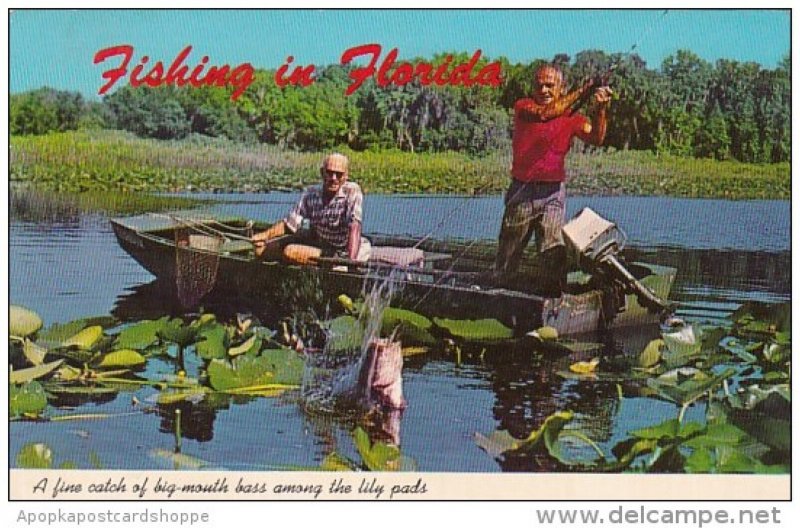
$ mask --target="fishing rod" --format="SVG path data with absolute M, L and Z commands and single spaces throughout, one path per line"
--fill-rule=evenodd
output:
M 669 9 L 664 9 L 659 16 L 643 29 L 638 38 L 627 51 L 617 54 L 613 63 L 603 72 L 593 75 L 587 80 L 576 90 L 581 92 L 574 102 L 570 102 L 570 113 L 573 113 L 588 100 L 591 94 L 590 88 L 595 87 L 609 86 L 612 76 L 622 65 L 623 61 L 623 57 L 630 57 L 650 35 L 658 24 L 668 15 Z
M 643 31 L 627 52 L 618 54 L 614 62 L 603 72 L 587 80 L 578 89 L 567 95 L 566 105 L 560 104 L 561 108 L 570 107 L 571 114 L 586 101 L 591 94 L 590 89 L 595 86 L 608 86 L 612 76 L 622 64 L 623 57 L 631 55 L 650 35 L 654 29 L 667 15 L 670 10 L 664 9 L 658 18 L 652 21 Z M 449 270 L 451 271 L 455 265 L 480 238 L 475 236 L 452 261 Z M 642 292 L 642 296 L 647 300 L 649 304 L 663 308 L 658 299 L 646 294 L 651 292 Z M 435 281 L 432 287 L 437 285 L 447 277 L 443 275 Z M 452 211 L 437 227 L 441 227 L 445 221 L 456 212 Z M 415 309 L 425 298 L 432 288 L 416 303 Z M 429 237 L 425 236 L 414 248 L 418 246 Z M 542 114 L 546 113 L 548 108 L 542 108 Z M 508 199 L 510 200 L 516 198 L 516 194 Z M 618 263 L 614 268 L 621 268 Z M 623 276 L 631 275 L 626 272 Z M 521 192 L 521 187 L 517 192 Z

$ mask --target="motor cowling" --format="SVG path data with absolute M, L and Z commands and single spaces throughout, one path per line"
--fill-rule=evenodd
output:
M 581 210 L 564 226 L 563 231 L 571 255 L 581 269 L 611 286 L 620 287 L 622 291 L 636 295 L 639 303 L 653 313 L 666 312 L 669 305 L 633 276 L 618 258 L 627 240 L 625 234 L 612 222 L 605 219 L 588 207 Z

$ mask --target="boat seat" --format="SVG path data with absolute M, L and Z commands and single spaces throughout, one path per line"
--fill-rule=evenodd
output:
M 415 248 L 384 246 L 372 246 L 369 261 L 396 266 L 403 266 L 407 267 L 414 266 L 422 267 L 426 259 L 426 254 L 421 249 Z

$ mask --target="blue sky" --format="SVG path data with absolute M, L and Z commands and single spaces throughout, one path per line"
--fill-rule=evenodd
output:
M 565 53 L 572 55 L 584 49 L 600 49 L 609 53 L 626 52 L 638 43 L 636 50 L 653 69 L 679 49 L 689 49 L 711 63 L 720 58 L 756 62 L 773 69 L 790 50 L 790 12 L 786 10 L 670 10 L 665 17 L 662 10 L 440 10 L 432 11 L 412 10 L 192 11 L 48 10 L 42 11 L 13 11 L 10 22 L 10 88 L 12 93 L 43 86 L 79 91 L 93 97 L 104 82 L 101 72 L 118 64 L 118 58 L 96 66 L 91 61 L 98 50 L 123 43 L 134 46 L 133 68 L 143 54 L 169 64 L 188 43 L 195 48 L 186 63 L 194 66 L 203 54 L 210 57 L 209 65 L 250 63 L 257 68 L 277 68 L 292 54 L 296 64 L 338 64 L 343 51 L 353 46 L 369 43 L 382 44 L 384 56 L 393 46 L 399 48 L 400 59 L 449 51 L 472 52 L 479 48 L 489 57 L 505 56 L 518 63 Z

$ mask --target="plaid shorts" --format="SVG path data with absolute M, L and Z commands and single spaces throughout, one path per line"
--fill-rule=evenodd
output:
M 505 196 L 505 210 L 501 227 L 496 269 L 503 271 L 516 271 L 524 249 L 534 234 L 537 251 L 542 252 L 564 245 L 562 230 L 565 214 L 565 184 L 561 182 L 541 182 L 525 183 L 514 179 Z

